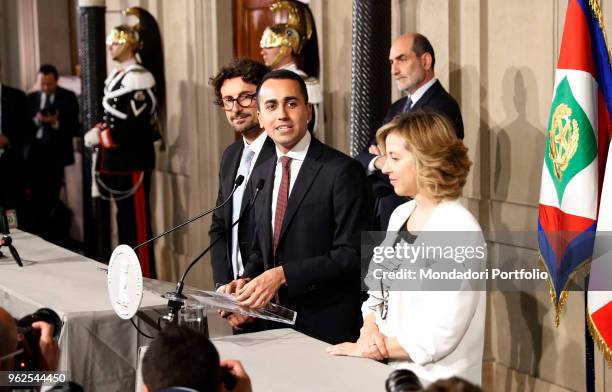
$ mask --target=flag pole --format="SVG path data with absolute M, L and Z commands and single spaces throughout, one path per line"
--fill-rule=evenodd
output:
M 594 356 L 594 341 L 589 331 L 588 324 L 588 320 L 585 316 L 585 326 L 584 330 L 585 338 L 585 370 L 586 392 L 595 392 L 595 379 Z M 585 278 L 584 302 L 585 306 L 585 312 L 589 311 L 588 310 L 588 296 L 589 278 L 587 275 Z

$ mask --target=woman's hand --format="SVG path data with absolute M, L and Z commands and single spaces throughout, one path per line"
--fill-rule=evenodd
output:
M 372 350 L 362 351 L 357 343 L 346 342 L 344 343 L 338 344 L 327 348 L 326 350 L 329 354 L 337 356 L 347 356 L 368 358 L 377 360 L 381 360 L 383 359 L 380 355 L 377 350 Z
M 361 330 L 360 336 L 356 343 L 360 352 L 365 353 L 367 357 L 375 359 L 379 361 L 389 357 L 385 342 L 385 335 L 382 334 L 374 324 L 374 328 L 364 326 Z
M 370 313 L 364 320 L 363 326 L 360 331 L 360 336 L 356 343 L 358 345 L 360 352 L 368 353 L 368 357 L 378 360 L 381 360 L 389 357 L 388 351 L 385 344 L 385 335 L 380 332 L 376 323 L 376 318 L 374 313 Z

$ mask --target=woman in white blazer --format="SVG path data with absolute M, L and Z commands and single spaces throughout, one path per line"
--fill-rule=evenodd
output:
M 480 385 L 484 339 L 486 294 L 484 285 L 475 288 L 464 281 L 451 291 L 443 282 L 430 282 L 423 291 L 398 280 L 379 280 L 379 286 L 370 286 L 369 297 L 362 307 L 364 323 L 357 343 L 344 343 L 330 347 L 327 351 L 334 355 L 358 356 L 387 361 L 391 366 L 413 370 L 425 385 L 440 379 L 458 376 Z M 451 124 L 444 116 L 430 112 L 412 112 L 401 116 L 377 131 L 377 141 L 386 159 L 383 171 L 389 178 L 396 194 L 414 198 L 396 209 L 391 217 L 385 242 L 393 244 L 402 238 L 409 243 L 420 246 L 439 245 L 444 238 L 452 238 L 451 242 L 480 247 L 481 253 L 476 261 L 468 264 L 484 271 L 486 267 L 486 245 L 479 224 L 469 211 L 458 202 L 471 165 L 466 148 L 456 136 Z M 423 265 L 434 270 L 449 266 L 448 259 L 428 259 Z M 388 269 L 401 268 L 396 259 L 379 265 Z M 468 263 L 456 259 L 451 261 L 459 271 L 467 268 Z M 439 232 L 453 232 L 445 237 Z

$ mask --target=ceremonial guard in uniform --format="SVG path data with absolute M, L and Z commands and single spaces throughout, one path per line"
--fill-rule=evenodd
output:
M 158 139 L 157 122 L 158 100 L 156 93 L 163 82 L 163 76 L 156 77 L 140 63 L 143 43 L 138 29 L 126 25 L 122 25 L 114 28 L 107 38 L 107 44 L 110 55 L 119 65 L 106 79 L 103 99 L 104 119 L 85 135 L 85 146 L 97 148 L 93 189 L 94 195 L 114 200 L 117 210 L 116 219 L 119 242 L 133 247 L 151 237 L 151 230 L 149 197 L 151 182 L 151 173 L 155 166 L 154 141 Z M 143 275 L 147 277 L 156 277 L 153 246 L 139 248 L 138 253 Z M 139 27 L 145 25 L 143 18 L 153 18 L 143 9 L 128 9 L 125 13 L 137 15 L 140 20 Z M 161 45 L 158 49 L 161 56 Z
M 322 88 L 319 82 L 319 65 L 318 42 L 315 24 L 310 8 L 302 2 L 294 0 L 279 0 L 271 5 L 270 9 L 275 15 L 275 19 L 280 21 L 274 25 L 267 27 L 264 31 L 260 43 L 262 57 L 266 66 L 274 70 L 279 69 L 288 69 L 300 75 L 306 83 L 309 101 L 313 106 L 313 115 L 308 128 L 321 140 L 325 139 L 324 130 L 323 99 Z

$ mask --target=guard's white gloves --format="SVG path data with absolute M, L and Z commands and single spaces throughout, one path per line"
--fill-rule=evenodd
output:
M 84 143 L 86 147 L 91 148 L 92 148 L 99 145 L 99 141 L 100 129 L 97 127 L 95 127 L 91 129 L 84 135 Z

